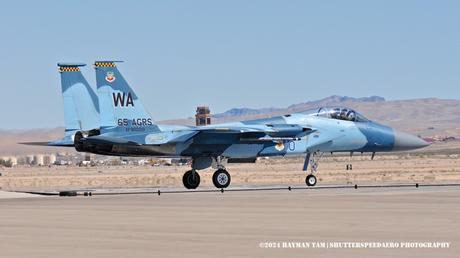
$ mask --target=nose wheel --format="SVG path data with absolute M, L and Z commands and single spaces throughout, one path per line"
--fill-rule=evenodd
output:
M 226 188 L 230 185 L 231 179 L 230 174 L 224 169 L 218 169 L 213 175 L 212 179 L 213 181 L 214 186 L 217 188 Z
M 311 174 L 306 177 L 306 182 L 307 186 L 315 186 L 317 181 L 316 177 L 313 175 Z
M 183 183 L 186 189 L 195 189 L 199 186 L 200 182 L 200 177 L 198 173 L 194 170 L 188 170 L 183 176 Z
M 314 174 L 318 173 L 317 172 L 319 160 L 323 157 L 324 153 L 323 152 L 317 153 L 319 152 L 308 153 L 307 151 L 307 157 L 306 155 L 303 171 L 307 171 L 309 163 L 310 165 L 310 170 L 311 170 L 310 174 L 306 177 L 305 181 L 307 186 L 315 186 L 317 182 L 316 176 Z

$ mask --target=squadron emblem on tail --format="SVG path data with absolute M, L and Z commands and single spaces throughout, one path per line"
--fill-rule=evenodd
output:
M 115 77 L 113 72 L 109 71 L 110 72 L 107 72 L 105 79 L 107 82 L 112 83 L 114 80 L 115 82 L 116 77 Z

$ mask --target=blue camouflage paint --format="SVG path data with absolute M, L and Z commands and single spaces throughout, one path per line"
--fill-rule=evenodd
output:
M 79 66 L 85 66 L 82 64 L 57 64 L 60 68 L 61 80 L 61 88 L 63 97 L 65 125 L 67 131 L 81 130 L 86 131 L 93 129 L 99 128 L 99 106 L 97 97 L 87 81 L 79 70 Z
M 394 130 L 389 127 L 371 121 L 352 109 L 341 107 L 325 107 L 282 116 L 198 127 L 192 126 L 157 125 L 142 104 L 137 95 L 123 77 L 113 61 L 95 61 L 97 89 L 97 98 L 80 71 L 80 64 L 60 64 L 62 90 L 64 99 L 64 107 L 66 124 L 65 137 L 61 140 L 43 143 L 47 146 L 73 146 L 77 151 L 116 156 L 133 156 L 188 157 L 192 158 L 192 173 L 188 172 L 184 174 L 184 185 L 188 188 L 185 181 L 187 174 L 194 175 L 193 170 L 205 169 L 211 166 L 218 168 L 217 172 L 225 168 L 225 163 L 244 162 L 255 162 L 257 157 L 263 157 L 293 155 L 305 155 L 304 171 L 311 162 L 312 174 L 307 177 L 307 185 L 315 185 L 311 181 L 312 175 L 316 171 L 318 152 L 381 152 L 399 150 L 409 150 L 424 147 L 428 144 L 418 137 Z M 35 142 L 34 145 L 43 145 L 42 142 Z M 221 187 L 215 182 L 216 187 Z
M 117 68 L 114 62 L 108 61 L 95 61 L 96 80 L 100 109 L 104 116 L 101 116 L 101 130 L 104 132 L 109 132 L 113 134 L 119 134 L 150 132 L 159 132 L 158 127 L 154 124 L 153 119 L 144 107 L 136 94 L 128 84 Z
M 86 64 L 68 63 L 58 63 L 61 80 L 61 90 L 63 98 L 64 108 L 65 134 L 62 139 L 52 141 L 45 144 L 48 146 L 63 146 L 74 147 L 74 136 L 77 131 L 87 131 L 99 129 L 100 122 L 98 98 L 79 69 Z
M 355 151 L 372 152 L 379 152 L 390 151 L 394 148 L 395 139 L 394 130 L 390 127 L 373 122 L 367 122 L 365 123 L 356 123 L 359 129 L 367 139 L 367 142 L 365 146 L 361 148 Z
M 251 158 L 266 156 L 302 155 L 308 152 L 341 152 L 358 151 L 369 152 L 392 151 L 395 147 L 395 132 L 392 128 L 372 122 L 352 109 L 340 107 L 326 107 L 282 116 L 198 127 L 192 126 L 157 125 L 145 109 L 137 95 L 123 77 L 113 61 L 99 61 L 95 64 L 100 116 L 101 135 L 88 137 L 81 140 L 86 144 L 88 152 L 107 155 L 134 156 L 168 156 L 175 157 L 182 156 L 195 158 L 202 157 Z M 398 133 L 398 149 L 416 148 L 424 145 L 423 141 L 419 141 L 413 137 L 409 139 L 404 134 Z M 75 130 L 71 129 L 69 135 Z

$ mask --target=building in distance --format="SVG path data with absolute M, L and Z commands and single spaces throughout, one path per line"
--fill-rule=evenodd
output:
M 199 126 L 210 125 L 211 123 L 211 115 L 210 110 L 208 106 L 198 106 L 196 110 L 196 116 L 195 114 L 196 121 L 196 125 Z

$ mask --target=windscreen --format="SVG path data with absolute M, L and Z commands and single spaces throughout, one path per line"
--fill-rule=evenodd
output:
M 343 107 L 320 107 L 322 108 L 309 110 L 302 112 L 302 114 L 314 116 L 318 116 L 327 118 L 347 121 L 360 122 L 365 122 L 369 121 L 367 118 L 352 109 Z

